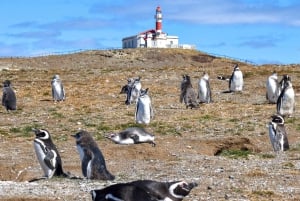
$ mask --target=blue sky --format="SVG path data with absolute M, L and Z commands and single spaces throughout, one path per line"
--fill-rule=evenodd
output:
M 179 35 L 179 44 L 195 44 L 198 50 L 219 55 L 225 55 L 230 57 L 252 61 L 258 64 L 269 63 L 285 64 L 300 63 L 300 2 L 296 0 L 176 0 L 127 1 L 123 0 L 38 0 L 2 0 L 0 8 L 1 21 L 0 26 L 0 57 L 9 56 L 32 56 L 56 52 L 61 52 L 85 49 L 117 48 L 122 46 L 121 41 L 123 37 L 130 36 L 155 27 L 154 13 L 157 6 L 161 6 L 163 17 L 163 31 L 171 35 Z

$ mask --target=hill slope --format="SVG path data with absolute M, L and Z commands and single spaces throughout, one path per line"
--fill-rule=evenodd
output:
M 266 126 L 275 110 L 275 105 L 267 104 L 265 98 L 265 83 L 268 76 L 275 70 L 281 75 L 290 74 L 295 91 L 299 93 L 300 79 L 300 65 L 288 66 L 277 66 L 267 65 L 259 67 L 240 62 L 212 56 L 193 50 L 167 49 L 130 49 L 124 50 L 90 51 L 67 55 L 61 55 L 30 58 L 0 58 L 1 80 L 10 79 L 17 93 L 18 108 L 16 112 L 8 113 L 2 108 L 0 118 L 0 140 L 1 144 L 0 163 L 0 200 L 82 200 L 90 200 L 89 190 L 102 187 L 109 183 L 101 181 L 71 181 L 63 179 L 55 179 L 47 181 L 40 181 L 39 185 L 23 182 L 43 174 L 36 159 L 32 144 L 33 138 L 32 127 L 45 128 L 49 130 L 61 153 L 64 169 L 81 177 L 80 163 L 74 140 L 70 135 L 81 129 L 89 130 L 97 141 L 107 161 L 108 169 L 117 177 L 116 182 L 129 181 L 139 179 L 172 180 L 184 179 L 200 183 L 185 200 L 283 200 L 299 200 L 300 144 L 299 134 L 300 124 L 298 103 L 294 116 L 286 120 L 286 125 L 292 150 L 276 156 L 272 151 Z M 146 144 L 134 146 L 122 146 L 114 144 L 103 137 L 105 134 L 122 130 L 130 126 L 134 126 L 134 105 L 126 106 L 124 94 L 119 94 L 122 86 L 126 84 L 128 77 L 142 77 L 142 86 L 149 89 L 155 111 L 155 119 L 145 128 L 156 135 L 156 148 Z M 199 109 L 191 110 L 179 103 L 179 87 L 183 74 L 190 74 L 196 91 L 198 80 L 204 71 L 209 73 L 214 103 L 201 105 Z M 245 89 L 243 93 L 230 94 L 221 92 L 228 90 L 228 82 L 215 79 L 219 75 L 231 75 L 234 63 L 238 63 L 245 77 Z M 59 74 L 63 81 L 66 90 L 67 98 L 66 102 L 54 104 L 51 99 L 50 81 L 54 74 Z M 230 157 L 224 155 L 231 153 L 235 154 Z M 41 199 L 39 195 L 47 196 Z

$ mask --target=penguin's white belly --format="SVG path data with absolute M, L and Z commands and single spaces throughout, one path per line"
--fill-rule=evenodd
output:
M 41 166 L 46 177 L 50 177 L 51 176 L 53 171 L 50 169 L 44 161 L 44 160 L 46 156 L 46 155 L 42 148 L 40 144 L 36 142 L 34 142 L 34 148 L 39 162 Z
M 291 114 L 292 112 L 293 114 L 294 106 L 294 99 L 295 93 L 294 95 L 294 91 L 291 87 L 291 89 L 288 89 L 282 98 L 283 99 L 282 102 L 282 106 L 281 106 L 283 111 L 285 111 Z
M 139 101 L 137 110 L 136 115 L 136 122 L 140 124 L 149 124 L 151 119 L 151 103 L 149 99 L 140 99 Z
M 87 177 L 89 180 L 92 176 L 92 161 L 91 159 L 88 163 L 87 168 Z
M 231 83 L 230 90 L 233 91 L 242 91 L 243 87 L 243 77 L 242 72 L 238 71 L 240 72 L 235 72 L 231 81 Z
M 199 98 L 201 102 L 205 102 L 206 101 L 208 97 L 207 96 L 208 88 L 207 90 L 207 85 L 205 81 L 201 80 L 199 84 Z
M 134 140 L 131 138 L 125 138 L 127 139 L 123 139 L 118 142 L 120 144 L 134 144 Z
M 279 92 L 277 84 L 275 80 L 271 79 L 269 79 L 267 83 L 267 96 L 269 101 L 275 103 L 276 103 L 279 93 L 278 95 L 278 91 Z
M 82 161 L 84 157 L 84 151 L 81 147 L 81 146 L 78 145 L 76 146 L 80 157 L 81 162 Z
M 154 141 L 154 136 L 148 135 L 144 136 L 146 135 L 139 135 L 139 141 L 141 142 L 145 142 Z

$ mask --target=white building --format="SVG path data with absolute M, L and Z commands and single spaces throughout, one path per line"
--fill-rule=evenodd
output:
M 160 7 L 157 7 L 155 16 L 154 16 L 156 20 L 156 28 L 145 31 L 133 36 L 126 37 L 122 39 L 122 47 L 125 48 L 144 48 L 142 47 L 149 48 L 180 48 L 178 36 L 170 36 L 162 31 L 162 13 Z M 193 48 L 191 45 L 189 49 Z M 185 47 L 186 49 L 186 44 Z

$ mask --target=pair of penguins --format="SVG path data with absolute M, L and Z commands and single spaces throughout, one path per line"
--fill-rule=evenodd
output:
M 204 73 L 200 80 L 199 79 L 198 88 L 198 95 L 197 97 L 195 93 L 191 83 L 191 80 L 189 75 L 183 75 L 183 79 L 181 83 L 180 89 L 181 89 L 180 97 L 180 101 L 181 103 L 185 102 L 186 108 L 195 108 L 199 107 L 199 103 L 211 103 L 212 101 L 212 95 L 209 80 L 209 76 L 205 71 Z M 228 92 L 235 92 L 242 91 L 244 82 L 243 79 L 243 75 L 240 69 L 239 68 L 238 64 L 236 64 L 233 71 L 231 76 L 229 78 L 222 76 L 218 76 L 218 79 L 223 80 L 225 80 L 229 81 L 229 91 L 225 91 Z
M 278 77 L 276 72 L 272 72 L 274 73 L 268 77 L 266 84 L 267 90 L 266 94 L 266 98 L 270 104 L 276 104 L 277 113 L 271 117 L 273 119 L 269 123 L 268 128 L 269 126 L 269 135 L 272 146 L 274 151 L 277 152 L 281 151 L 285 151 L 289 149 L 289 144 L 287 135 L 284 123 L 284 118 L 290 116 L 294 112 L 295 108 L 295 93 L 292 85 L 291 78 L 287 75 L 283 75 L 282 81 L 278 82 Z
M 9 111 L 13 111 L 17 109 L 17 100 L 16 95 L 12 87 L 11 81 L 9 80 L 5 80 L 3 83 L 2 103 L 2 104 L 8 112 Z M 52 90 L 52 96 L 54 101 L 61 101 L 65 100 L 65 91 L 62 83 L 60 79 L 59 75 L 55 75 L 52 80 L 51 82 Z
M 136 103 L 135 118 L 136 123 L 139 124 L 149 124 L 151 120 L 154 116 L 154 113 L 152 105 L 151 99 L 148 93 L 149 89 L 142 89 L 141 81 L 141 77 L 137 77 L 139 78 L 131 78 L 127 79 L 128 83 L 121 88 L 121 90 L 120 94 L 126 94 L 126 99 L 125 104 L 128 105 L 133 104 L 131 103 Z
M 131 182 L 115 184 L 102 189 L 98 189 L 90 191 L 93 201 L 100 201 L 104 200 L 119 201 L 123 200 L 130 201 L 137 201 L 141 200 L 146 201 L 156 201 L 161 200 L 180 201 L 189 194 L 192 189 L 198 185 L 196 182 L 188 183 L 184 181 L 165 182 L 161 182 L 150 180 L 139 180 Z M 73 135 L 72 135 L 76 140 L 77 147 L 81 161 L 82 172 L 84 176 L 89 179 L 113 180 L 116 178 L 107 170 L 104 157 L 90 133 L 86 131 L 80 131 Z M 63 171 L 61 158 L 57 149 L 53 142 L 49 132 L 44 129 L 33 129 L 35 134 L 34 147 L 38 160 L 44 172 L 44 177 L 31 180 L 31 182 L 46 178 L 51 178 L 54 176 L 59 176 L 74 179 L 79 179 L 79 178 Z M 132 130 L 125 130 L 124 133 L 132 133 Z M 141 131 L 137 128 L 136 132 Z

